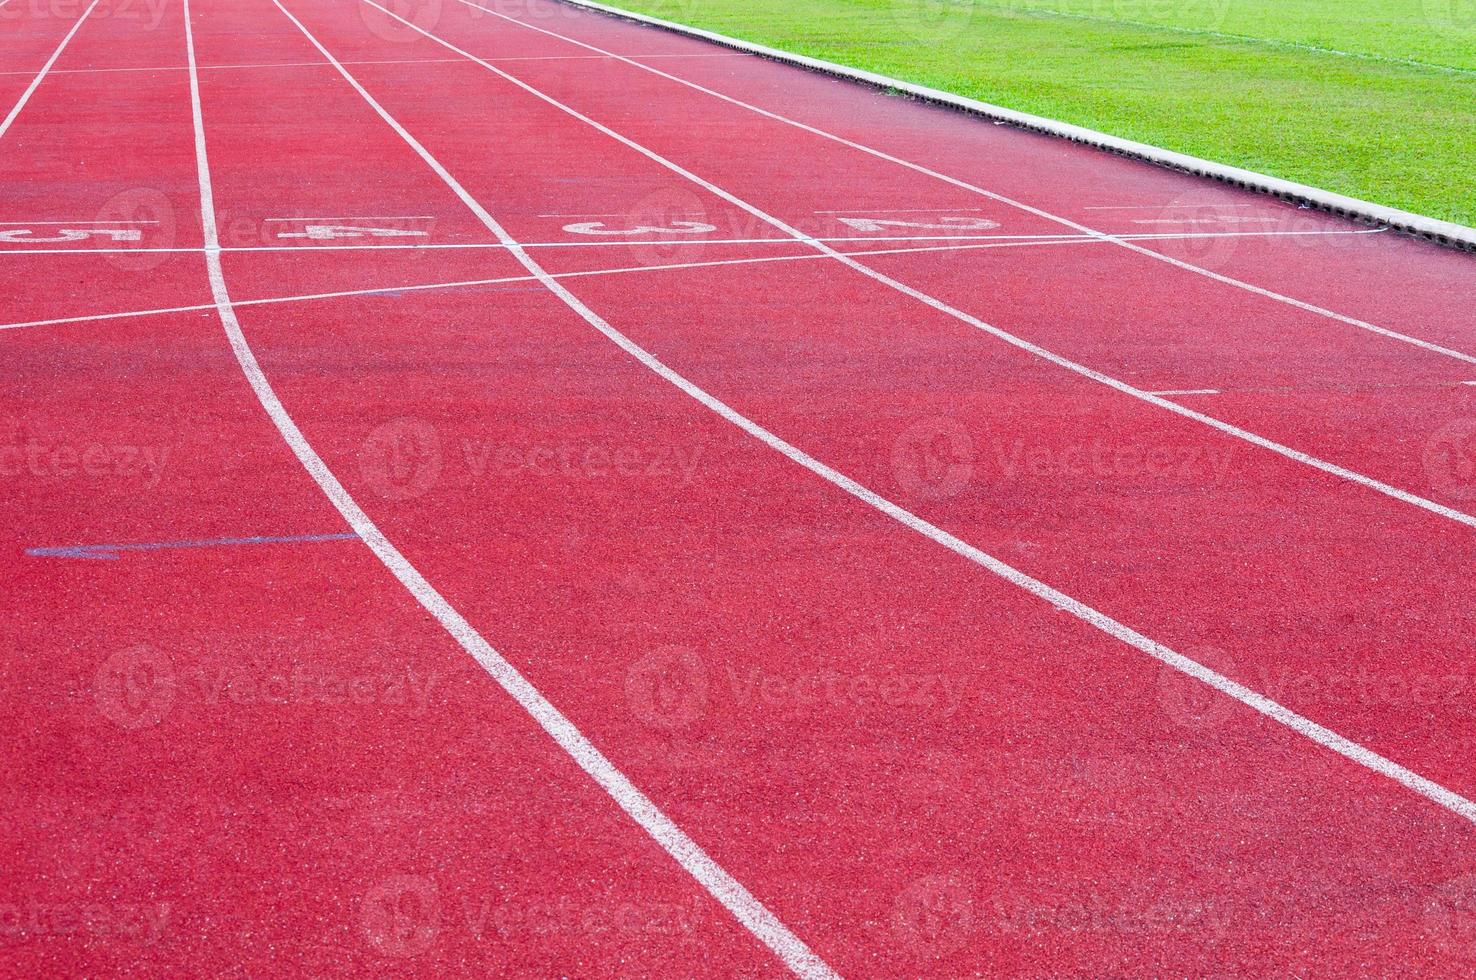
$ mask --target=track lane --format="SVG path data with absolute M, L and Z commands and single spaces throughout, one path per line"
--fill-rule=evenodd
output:
M 712 858 L 636 786 L 515 667 L 493 648 L 384 535 L 319 456 L 280 401 L 241 328 L 230 298 L 221 259 L 212 170 L 208 158 L 202 97 L 195 65 L 195 44 L 189 26 L 189 3 L 185 8 L 196 155 L 206 247 L 206 263 L 220 320 L 243 375 L 285 442 L 324 495 L 402 587 L 592 781 L 648 837 L 640 844 L 665 851 L 675 864 L 662 868 L 668 875 L 681 868 L 701 890 L 730 913 L 740 926 L 798 976 L 820 980 L 835 976 L 829 966 L 735 878 Z M 446 185 L 465 201 L 465 192 L 448 179 Z M 277 3 L 277 9 L 291 20 L 291 15 Z M 315 47 L 332 59 L 309 34 Z M 422 158 L 426 154 L 406 137 Z
M 404 513 L 419 512 L 425 516 L 402 522 L 393 518 L 383 518 L 395 526 L 397 534 L 406 534 L 406 547 L 418 562 L 426 562 L 431 568 L 461 568 L 458 574 L 446 574 L 447 589 L 456 589 L 461 596 L 469 592 L 469 599 L 457 598 L 458 605 L 466 604 L 470 608 L 478 608 L 477 595 L 489 587 L 486 570 L 487 555 L 497 555 L 510 545 L 537 549 L 532 552 L 521 552 L 511 561 L 512 567 L 541 570 L 536 574 L 548 574 L 545 570 L 554 562 L 577 565 L 575 575 L 585 577 L 587 560 L 580 556 L 556 558 L 555 543 L 538 537 L 546 533 L 542 526 L 549 523 L 545 510 L 551 503 L 558 502 L 558 515 L 564 520 L 579 520 L 580 515 L 589 515 L 593 504 L 587 499 L 569 500 L 567 486 L 556 487 L 545 500 L 531 499 L 530 486 L 520 479 L 514 487 L 497 491 L 497 499 L 490 502 L 486 499 L 468 500 L 469 495 L 460 484 L 447 491 L 445 500 L 432 486 L 414 502 L 400 505 Z M 551 422 L 537 421 L 535 413 L 541 401 L 546 401 L 559 412 L 568 412 L 556 398 L 563 398 L 567 402 L 570 381 L 593 385 L 593 390 L 600 396 L 590 398 L 589 403 L 599 407 L 593 412 L 579 412 L 580 425 L 616 425 L 622 429 L 652 415 L 650 409 L 629 412 L 611 413 L 607 402 L 616 393 L 627 390 L 632 382 L 610 382 L 603 379 L 609 367 L 602 366 L 596 374 L 591 367 L 583 367 L 586 360 L 594 365 L 605 365 L 608 360 L 598 354 L 598 338 L 587 337 L 587 333 L 574 328 L 565 340 L 564 327 L 555 319 L 550 319 L 534 307 L 524 313 L 508 310 L 513 322 L 535 322 L 545 325 L 545 344 L 553 344 L 547 332 L 559 328 L 559 341 L 549 349 L 560 351 L 554 361 L 560 365 L 581 365 L 579 373 L 564 369 L 565 377 L 539 382 L 549 387 L 549 395 L 537 399 L 529 389 L 534 380 L 527 374 L 527 355 L 511 358 L 505 368 L 518 380 L 517 384 L 494 387 L 492 391 L 506 391 L 502 396 L 508 404 L 492 409 L 484 419 L 466 419 L 451 406 L 462 406 L 470 398 L 487 398 L 487 385 L 480 376 L 455 377 L 455 383 L 469 385 L 459 398 L 455 393 L 447 393 L 445 379 L 438 379 L 434 396 L 418 396 L 413 389 L 413 376 L 398 376 L 395 382 L 362 382 L 372 391 L 394 391 L 397 397 L 406 398 L 406 407 L 416 403 L 413 398 L 432 397 L 432 401 L 418 401 L 423 407 L 409 414 L 429 422 L 438 434 L 438 440 L 444 447 L 459 443 L 470 434 L 490 431 L 486 425 L 509 428 L 494 428 L 493 442 L 504 432 L 511 438 L 530 440 L 533 446 L 541 446 L 546 437 L 540 437 L 539 432 L 557 432 L 562 418 Z M 661 540 L 660 535 L 652 533 L 651 520 L 661 520 L 661 509 L 643 508 L 630 502 L 629 487 L 620 487 L 614 501 L 602 503 L 588 526 L 594 530 L 584 533 L 559 533 L 558 547 L 562 548 L 571 542 L 577 551 L 581 551 L 580 542 L 598 542 L 599 553 L 602 562 L 617 562 L 621 559 L 609 553 L 608 539 L 614 536 L 614 521 L 639 521 L 638 540 Z M 463 540 L 462 536 L 478 526 L 487 512 L 515 518 L 507 526 L 529 528 L 534 537 L 529 546 L 517 541 L 496 548 L 488 548 Z M 283 334 L 270 319 L 253 320 L 251 313 L 245 313 L 251 337 L 259 337 L 267 352 L 263 357 L 272 373 L 273 348 L 310 341 L 313 335 L 303 322 L 296 322 L 291 335 Z M 568 613 L 568 595 L 580 595 L 539 583 L 528 589 L 527 570 L 522 583 L 512 584 L 495 577 L 489 580 L 492 586 L 518 590 L 517 598 L 509 598 L 508 602 L 522 609 L 530 601 L 545 601 Z M 753 575 L 753 568 L 766 566 L 761 562 L 755 562 L 745 556 L 741 539 L 734 543 L 725 538 L 722 548 L 700 549 L 701 558 L 697 558 L 698 567 L 710 577 L 714 559 L 707 555 L 721 556 L 726 565 L 731 557 L 733 570 L 743 570 L 749 580 Z M 322 384 L 311 387 L 287 378 L 282 384 L 283 396 L 290 403 L 310 411 L 322 409 L 326 395 Z M 405 368 L 398 365 L 421 363 L 434 350 L 443 350 L 446 340 L 421 336 L 418 341 L 428 343 L 427 352 L 420 357 L 395 358 L 387 365 L 398 374 Z M 328 325 L 344 318 L 367 323 L 376 323 L 376 318 L 359 314 L 331 314 L 318 310 L 314 316 L 322 317 L 322 329 L 333 329 Z M 391 321 L 378 326 L 386 344 L 405 344 L 407 334 Z M 673 556 L 663 554 L 663 564 L 655 565 L 654 580 L 663 586 L 674 581 L 668 563 Z M 734 611 L 723 612 L 722 599 L 732 599 L 730 594 L 722 598 L 708 598 L 703 610 L 706 615 L 733 615 Z M 773 521 L 755 521 L 745 514 L 735 534 L 741 533 L 745 540 L 753 539 L 753 525 L 773 524 Z M 577 438 L 576 444 L 599 446 L 618 446 L 620 440 L 597 435 L 587 438 Z M 674 534 L 688 534 L 692 531 L 675 531 L 676 527 L 713 527 L 714 521 L 709 518 L 698 523 L 689 519 L 672 525 Z M 330 440 L 324 452 L 346 458 L 354 442 L 350 440 L 335 447 Z M 361 370 L 384 369 L 384 359 L 366 350 L 366 361 Z M 613 719 L 613 711 L 600 711 L 595 707 L 595 725 L 615 725 L 619 719 Z M 915 582 L 899 583 L 906 595 L 933 595 L 933 591 L 922 585 L 914 592 Z M 552 606 L 535 611 L 528 621 L 541 621 L 557 615 Z M 350 413 L 360 396 L 351 390 L 342 402 L 341 412 Z M 1061 956 L 1082 955 L 1084 949 L 1102 937 L 1098 936 L 1084 941 Z M 486 338 L 498 344 L 513 341 L 508 331 L 494 331 Z M 540 670 L 559 670 L 559 657 L 550 656 L 547 661 L 539 660 Z M 645 601 L 670 605 L 670 592 L 664 587 L 656 597 Z M 531 508 L 530 514 L 540 515 L 533 520 L 514 520 L 521 508 Z M 658 605 L 643 617 L 632 618 L 633 623 L 650 620 L 665 605 Z M 456 518 L 436 513 L 442 507 L 457 508 L 462 517 Z M 577 341 L 583 347 L 591 348 L 588 355 L 573 349 L 563 347 L 569 341 Z M 859 595 L 860 589 L 835 589 L 830 595 Z M 784 493 L 772 495 L 777 499 L 796 499 L 796 492 L 785 489 Z M 612 612 L 626 615 L 626 596 L 620 596 L 620 604 Z M 510 621 L 506 612 L 498 609 L 496 614 L 488 615 L 498 621 Z M 772 595 L 785 595 L 764 588 L 759 594 L 765 596 L 765 602 L 772 602 Z M 305 15 L 320 30 L 329 31 L 329 27 L 314 20 L 312 11 Z M 744 803 L 728 806 L 744 806 L 751 810 L 752 793 L 741 797 Z M 834 714 L 829 713 L 818 722 L 829 726 L 835 723 Z M 805 655 L 806 645 L 796 650 L 785 649 L 785 655 Z M 815 877 L 815 871 L 790 879 L 808 881 Z M 931 646 L 925 651 L 918 651 L 918 655 L 937 655 L 936 649 Z M 652 752 L 659 760 L 664 754 L 659 744 Z M 393 97 L 393 90 L 388 89 L 378 94 L 386 99 Z M 734 451 L 725 448 L 721 458 L 728 459 Z M 704 586 L 699 595 L 710 596 L 710 586 Z M 592 625 L 581 622 L 579 636 Z M 1075 707 L 1069 714 L 1074 717 L 1080 716 L 1080 707 Z M 587 690 L 587 676 L 576 681 Z M 575 670 L 578 664 L 565 664 L 564 670 Z M 798 525 L 812 525 L 813 521 L 800 519 Z M 800 595 L 796 602 L 804 603 L 810 596 Z M 770 481 L 769 467 L 760 471 Z M 723 649 L 723 661 L 730 656 L 728 649 Z M 753 472 L 753 466 L 744 465 L 744 472 Z M 760 858 L 773 859 L 760 849 Z M 886 876 L 877 868 L 879 878 L 886 881 Z M 291 351 L 284 351 L 280 356 L 292 357 Z M 818 617 L 822 623 L 835 617 Z M 809 915 L 828 914 L 822 909 Z M 468 134 L 472 146 L 478 142 Z M 1114 891 L 1114 896 L 1122 897 L 1122 891 Z M 461 474 L 457 480 L 465 480 L 467 474 Z M 605 626 L 604 629 L 618 629 L 618 626 Z M 953 604 L 942 604 L 951 611 Z M 618 689 L 617 679 L 610 683 Z M 455 528 L 452 534 L 447 533 L 447 528 Z M 447 437 L 446 431 L 454 432 L 452 437 Z M 1142 675 L 1138 673 L 1138 683 L 1142 683 Z M 707 629 L 708 621 L 704 619 L 703 628 Z M 708 508 L 701 508 L 698 514 L 706 512 Z M 1120 880 L 1118 888 L 1127 886 Z M 428 499 L 433 493 L 438 500 Z M 731 841 L 725 841 L 725 846 L 732 846 Z M 842 533 L 839 540 L 848 540 Z M 543 354 L 533 354 L 541 360 Z M 875 816 L 872 812 L 869 816 L 874 822 Z M 635 431 L 645 432 L 643 426 Z M 745 501 L 752 494 L 744 494 Z M 666 754 L 670 754 L 670 747 L 666 747 Z M 910 955 L 918 955 L 914 948 Z M 443 481 L 447 475 L 443 468 Z M 740 779 L 744 773 L 736 772 Z M 617 697 L 627 692 L 619 691 Z M 440 566 L 436 562 L 448 562 Z M 803 573 L 812 576 L 816 573 Z

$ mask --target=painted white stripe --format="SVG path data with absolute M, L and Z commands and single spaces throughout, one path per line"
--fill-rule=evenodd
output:
M 67 221 L 0 221 L 0 226 L 30 227 L 35 226 L 66 226 L 83 227 L 105 225 L 136 225 L 157 224 L 157 221 L 147 220 L 102 219 L 90 218 Z
M 867 488 L 787 442 L 685 378 L 606 322 L 533 259 L 418 141 L 371 96 L 345 68 L 339 70 L 367 102 L 435 172 L 541 282 L 587 322 L 647 368 L 712 411 L 801 466 L 904 525 L 1043 600 L 1173 668 L 1195 678 L 1331 750 L 1401 784 L 1471 822 L 1476 822 L 1476 803 L 1296 713 L 1274 701 L 1150 639 L 1098 611 L 957 538 Z M 327 58 L 333 57 L 299 23 L 299 27 Z M 409 26 L 414 25 L 385 8 L 378 8 Z M 448 44 L 416 26 L 416 30 L 451 48 Z M 517 80 L 508 78 L 521 87 L 536 92 Z M 560 107 L 550 96 L 539 96 Z M 373 0 L 361 0 L 377 7 Z
M 348 216 L 346 217 L 298 217 L 264 218 L 263 222 L 273 222 L 288 223 L 317 221 L 322 222 L 334 221 L 338 222 L 359 221 L 397 221 L 420 220 L 436 220 L 436 216 Z
M 202 65 L 197 66 L 197 72 L 283 68 L 331 68 L 325 61 L 308 62 Z M 185 72 L 189 70 L 188 65 L 169 66 L 56 69 L 51 74 L 102 74 L 144 72 Z M 635 55 L 647 59 L 668 60 L 727 58 L 740 58 L 748 56 L 740 52 L 721 51 L 712 53 L 660 54 Z M 499 62 L 604 60 L 604 55 L 552 55 L 548 56 L 514 56 L 495 59 Z M 387 65 L 442 64 L 458 63 L 460 59 L 410 59 L 345 61 L 345 65 Z M 24 71 L 0 71 L 0 77 L 31 73 Z M 0 0 L 1 9 L 11 0 Z
M 250 385 L 280 433 L 311 476 L 357 534 L 414 597 L 546 732 L 604 789 L 621 808 L 745 926 L 801 977 L 832 978 L 836 975 L 743 886 L 711 858 L 624 775 L 590 741 L 509 662 L 500 655 L 382 533 L 321 459 L 283 406 L 256 359 L 237 320 L 225 282 L 220 253 L 197 72 L 190 71 L 191 97 L 208 272 L 213 295 L 232 349 Z M 331 62 L 332 57 L 280 3 L 275 4 Z M 188 0 L 184 0 L 189 64 L 195 61 Z M 334 65 L 388 121 L 388 117 L 341 65 Z M 430 156 L 412 142 L 428 160 Z
M 17 102 L 0 125 L 0 137 L 3 137 L 73 38 L 101 0 L 93 0 L 62 40 L 32 81 L 24 91 Z
M 1106 243 L 1104 237 L 1063 234 L 1057 235 L 973 236 L 966 235 L 823 237 L 812 240 L 832 244 L 930 241 L 989 242 L 1048 245 Z M 520 247 L 531 249 L 564 249 L 661 246 L 758 245 L 792 246 L 803 242 L 792 238 L 766 239 L 573 239 L 564 241 L 520 243 Z M 220 249 L 223 253 L 322 251 L 504 249 L 505 245 L 494 242 L 459 243 L 345 244 L 334 245 L 228 246 Z M 1123 240 L 1158 241 L 1229 237 L 1300 237 L 1352 236 L 1384 234 L 1384 229 L 1324 230 L 1298 232 L 1138 233 L 1121 236 Z M 0 242 L 0 256 L 45 255 L 184 253 L 200 253 L 206 249 L 198 247 L 119 248 L 10 248 Z M 956 246 L 938 250 L 967 250 L 969 246 Z M 856 254 L 896 254 L 884 252 Z
M 818 210 L 811 213 L 818 214 L 841 215 L 888 214 L 921 213 L 930 214 L 972 213 L 984 210 L 977 208 L 933 208 L 931 209 L 859 209 L 837 210 Z
M 235 307 L 303 302 L 401 292 L 435 290 L 538 281 L 533 275 L 401 285 L 390 285 L 372 288 L 232 301 Z M 829 256 L 806 251 L 806 253 L 586 270 L 551 274 L 554 278 L 569 279 L 724 266 L 804 261 L 829 261 Z M 149 316 L 216 309 L 214 302 L 208 304 L 97 314 L 5 324 L 0 324 L 0 330 L 4 330 Z M 868 255 L 883 255 L 1004 248 L 1037 247 L 1056 244 L 1093 244 L 1095 240 L 1077 237 L 1056 242 L 1007 242 L 951 246 L 934 246 L 860 251 L 847 254 Z
M 1150 392 L 1150 394 L 1158 396 L 1212 395 L 1221 393 L 1218 389 L 1185 389 L 1181 390 L 1166 390 Z
M 503 14 L 467 0 L 459 0 L 464 4 L 525 28 L 609 57 L 742 108 L 1017 209 L 1108 241 L 1152 259 L 1340 323 L 1475 365 L 1476 356 L 1392 330 L 1203 268 L 1182 260 L 1133 243 L 1129 236 L 1113 235 L 1091 228 L 1068 218 L 1039 209 L 978 186 L 748 103 L 635 60 Z M 695 36 L 716 40 L 718 35 L 638 15 L 589 0 L 562 0 L 574 5 L 607 12 L 624 18 L 652 23 Z M 719 42 L 746 50 L 757 50 L 757 46 L 726 38 Z M 1421 218 L 1429 224 L 1443 224 Z M 786 56 L 784 60 L 796 60 L 794 56 Z
M 720 198 L 862 274 L 932 308 L 1051 363 L 1120 392 L 1302 464 L 1469 527 L 1476 528 L 1476 517 L 1295 449 L 1158 396 L 1076 362 L 990 324 L 868 266 L 793 227 L 778 218 L 585 115 L 519 79 L 401 17 L 373 0 L 360 1 L 380 10 L 451 51 L 458 53 L 548 104 Z M 519 22 L 465 0 L 459 1 L 505 20 Z M 1081 226 L 1066 222 L 1103 240 L 1121 242 Z M 1136 250 L 1140 246 L 1123 243 Z
M 1158 211 L 1170 209 L 1182 209 L 1187 208 L 1202 209 L 1205 205 L 1197 204 L 1171 204 L 1140 205 L 1122 206 L 1084 206 L 1082 210 L 1153 210 Z M 1249 204 L 1215 204 L 1214 208 L 1245 208 L 1254 206 Z M 1269 201 L 1267 206 L 1271 206 Z

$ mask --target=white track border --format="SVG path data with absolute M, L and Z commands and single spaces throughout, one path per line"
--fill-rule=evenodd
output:
M 1336 214 L 1357 221 L 1385 226 L 1444 246 L 1476 252 L 1476 229 L 1330 192 L 1318 188 L 1219 163 L 1040 116 L 1022 112 L 875 73 L 754 43 L 590 0 L 558 0 L 564 3 L 699 39 L 769 59 L 884 90 L 904 93 L 914 98 L 999 121 L 1021 128 L 1089 145 L 1123 156 L 1142 160 Z

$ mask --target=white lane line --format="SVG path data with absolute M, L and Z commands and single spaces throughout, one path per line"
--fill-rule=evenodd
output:
M 197 66 L 197 71 L 247 70 L 281 68 L 324 68 L 331 67 L 322 61 L 305 62 L 204 65 Z M 51 74 L 97 74 L 147 72 L 187 72 L 189 66 L 170 66 L 56 69 Z M 710 53 L 664 54 L 636 55 L 646 59 L 667 60 L 752 57 L 744 53 L 733 51 Z M 554 55 L 550 56 L 513 56 L 495 59 L 499 62 L 556 61 L 605 60 L 605 55 Z M 347 65 L 399 65 L 460 63 L 461 58 L 346 61 Z M 25 71 L 0 71 L 0 77 L 30 73 Z M 3 0 L 0 4 L 2 9 L 9 0 Z
M 314 222 L 384 221 L 436 220 L 436 216 L 348 216 L 346 217 L 296 217 L 264 218 L 263 222 L 283 223 Z
M 1083 206 L 1082 210 L 1153 210 L 1158 211 L 1170 209 L 1207 209 L 1230 208 L 1246 208 L 1255 206 L 1250 204 L 1215 204 L 1211 205 L 1197 204 L 1175 204 L 1115 206 Z
M 207 153 L 198 72 L 189 72 L 207 266 L 213 296 L 232 349 L 250 385 L 280 433 L 311 476 L 348 523 L 411 594 L 625 812 L 740 921 L 799 975 L 816 978 L 830 978 L 836 975 L 768 910 L 639 790 L 594 744 L 511 664 L 499 654 L 382 533 L 317 454 L 280 401 L 259 364 L 237 320 L 224 278 Z M 275 4 L 331 62 L 331 56 L 280 3 Z M 188 0 L 184 0 L 189 64 L 195 61 Z M 335 62 L 335 67 L 369 99 L 345 68 Z
M 3 137 L 73 38 L 101 0 L 93 0 L 63 39 L 26 89 L 0 125 L 0 137 Z
M 538 281 L 532 275 L 385 286 L 350 290 L 241 300 L 232 299 L 235 307 L 291 303 L 419 291 L 439 290 Z M 811 252 L 796 254 L 633 266 L 554 273 L 553 278 L 570 279 L 727 266 L 805 261 L 829 261 L 829 256 Z M 0 324 L 0 330 L 5 330 L 151 316 L 216 309 L 214 302 L 206 304 L 86 315 L 44 320 Z M 1007 242 L 950 246 L 933 246 L 856 251 L 853 255 L 885 255 L 1045 246 L 1059 244 L 1095 244 L 1093 239 L 1074 237 L 1055 242 Z
M 1112 243 L 1144 256 L 1271 300 L 1403 343 L 1476 365 L 1476 356 L 1426 341 L 1215 272 L 1136 244 L 1127 236 L 1109 234 L 904 159 L 787 117 L 671 74 L 652 66 L 503 14 L 467 0 L 458 1 L 528 29 L 612 58 L 742 108 L 984 197 Z M 582 0 L 571 0 L 575 5 L 590 9 Z
M 0 221 L 0 226 L 15 226 L 20 227 L 43 226 L 69 226 L 80 227 L 104 225 L 134 225 L 155 224 L 159 222 L 152 220 L 99 219 L 93 218 L 70 221 Z
M 235 307 L 304 302 L 405 292 L 440 290 L 537 281 L 536 277 L 528 276 L 507 277 L 384 286 L 351 290 L 241 300 L 232 299 Z M 554 278 L 569 279 L 764 263 L 829 260 L 829 256 L 811 252 L 797 254 L 597 269 L 552 274 Z M 5 330 L 151 316 L 216 309 L 213 303 L 87 315 L 43 320 L 0 324 L 0 330 Z M 885 255 L 984 249 L 1031 247 L 1058 244 L 1095 244 L 1093 239 L 1074 237 L 1056 242 L 1008 242 L 951 246 L 933 246 L 860 251 L 847 254 L 866 255 Z
M 1199 395 L 1212 395 L 1222 393 L 1217 389 L 1185 389 L 1181 390 L 1169 390 L 1153 391 L 1148 393 L 1158 396 L 1176 396 Z
M 1213 670 L 1174 651 L 948 533 L 805 453 L 739 412 L 673 370 L 601 318 L 537 263 L 414 137 L 380 106 L 345 68 L 339 72 L 484 223 L 543 284 L 590 324 L 640 363 L 700 403 L 796 463 L 895 520 L 1043 600 L 1173 668 L 1195 678 L 1344 757 L 1397 782 L 1472 822 L 1476 822 L 1476 803 L 1308 719 Z M 383 7 L 378 8 L 432 39 L 452 46 Z M 305 35 L 331 60 L 332 56 L 299 24 Z M 508 80 L 532 92 L 537 91 L 509 76 Z M 539 95 L 557 106 L 551 97 Z M 361 0 L 377 7 L 373 0 Z
M 520 247 L 534 249 L 564 249 L 661 246 L 756 245 L 794 245 L 810 241 L 841 244 L 929 241 L 994 242 L 1047 245 L 1085 243 L 1105 244 L 1109 241 L 1097 235 L 1038 235 L 991 236 L 977 235 L 824 237 L 799 240 L 792 238 L 751 239 L 573 239 L 564 241 L 520 243 Z M 495 242 L 463 243 L 369 244 L 252 246 L 225 246 L 219 250 L 225 253 L 323 251 L 505 249 L 505 245 Z M 1384 234 L 1384 229 L 1326 230 L 1291 232 L 1136 233 L 1120 236 L 1124 241 L 1159 241 L 1230 237 L 1321 237 Z M 206 250 L 200 247 L 92 248 L 9 248 L 0 243 L 0 255 L 64 255 L 178 253 L 200 253 Z M 966 245 L 941 250 L 968 250 Z
M 858 272 L 913 299 L 1048 362 L 1120 392 L 1297 462 L 1466 526 L 1476 528 L 1476 517 L 1279 443 L 1219 419 L 1185 407 L 1055 353 L 993 325 L 855 260 L 631 139 L 598 122 L 519 79 L 401 17 L 373 0 L 360 1 L 384 12 L 451 51 L 458 53 L 548 104 L 720 198 Z M 517 25 L 523 23 L 476 5 L 468 0 L 459 1 Z
M 814 214 L 834 215 L 893 214 L 918 213 L 946 214 L 967 212 L 972 213 L 984 210 L 977 208 L 953 208 L 939 209 L 859 209 L 837 210 L 821 210 L 813 211 Z

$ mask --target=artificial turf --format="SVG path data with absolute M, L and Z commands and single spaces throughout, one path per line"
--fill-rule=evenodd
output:
M 868 70 L 1437 218 L 1476 226 L 1476 0 L 1029 0 L 988 3 L 971 0 L 605 0 L 617 6 Z

